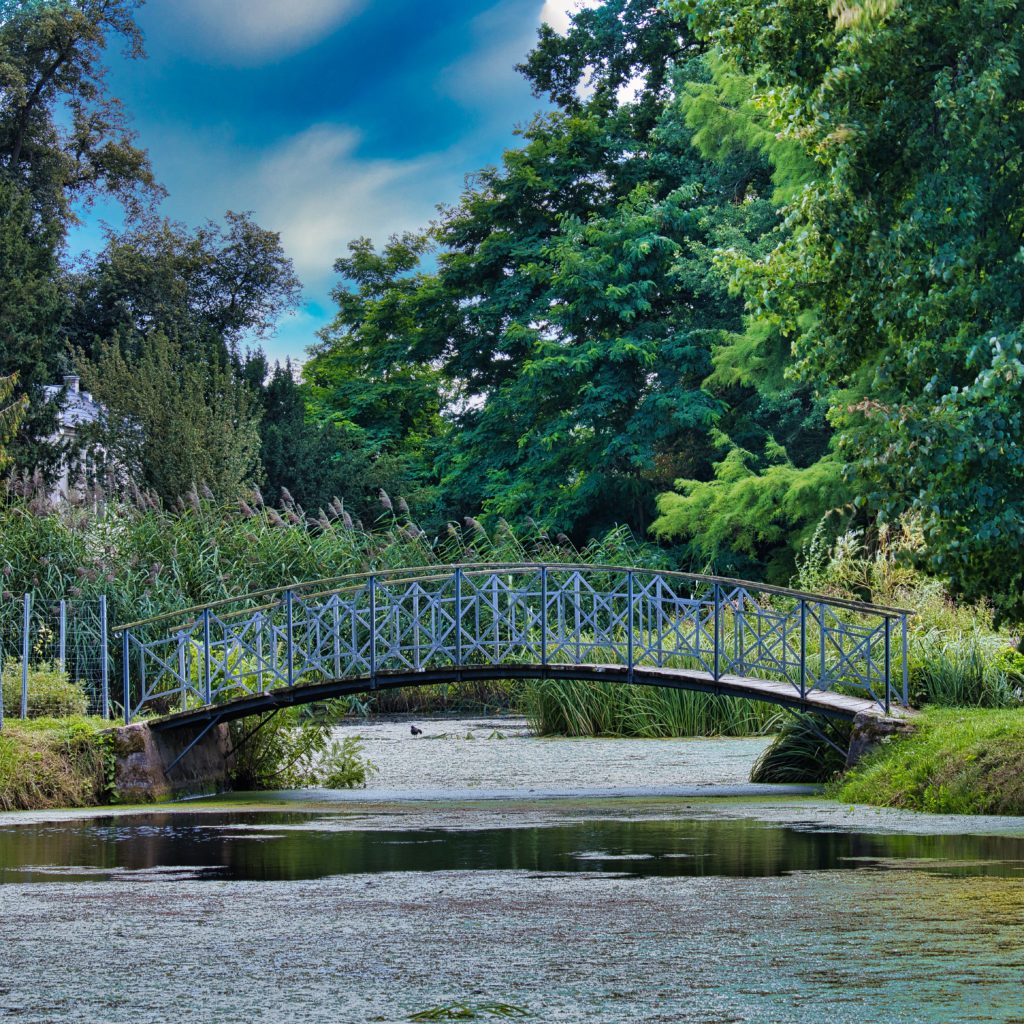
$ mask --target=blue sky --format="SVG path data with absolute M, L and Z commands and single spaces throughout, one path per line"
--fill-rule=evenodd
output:
M 263 344 L 271 358 L 299 357 L 331 314 L 332 263 L 352 238 L 366 234 L 379 243 L 391 233 L 427 224 L 439 203 L 457 199 L 466 174 L 500 159 L 502 151 L 515 143 L 512 130 L 543 106 L 513 67 L 530 50 L 542 19 L 563 31 L 576 0 L 450 0 L 432 4 L 411 0 L 148 0 L 138 17 L 146 37 L 147 60 L 126 62 L 111 51 L 111 88 L 125 103 L 161 182 L 170 191 L 161 212 L 190 225 L 222 217 L 226 209 L 253 211 L 260 225 L 278 231 L 305 287 L 305 308 L 282 321 L 278 333 Z M 98 208 L 72 239 L 73 251 L 94 250 L 101 244 L 100 220 L 116 221 L 116 210 Z

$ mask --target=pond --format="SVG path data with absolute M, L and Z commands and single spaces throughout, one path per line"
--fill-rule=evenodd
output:
M 511 725 L 495 730 L 465 722 L 420 723 L 434 742 L 407 741 L 408 723 L 363 726 L 367 751 L 382 767 L 371 788 L 357 794 L 304 792 L 185 803 L 157 810 L 0 816 L 0 1016 L 23 1021 L 392 1021 L 454 1019 L 590 1022 L 883 1022 L 1024 1021 L 1024 820 L 936 817 L 842 807 L 819 796 L 744 789 L 741 782 L 762 741 L 538 741 Z

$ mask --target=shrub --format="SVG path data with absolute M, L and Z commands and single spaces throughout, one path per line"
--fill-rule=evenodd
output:
M 88 697 L 81 682 L 74 682 L 54 664 L 39 664 L 29 667 L 27 693 L 27 714 L 29 718 L 59 718 L 84 715 L 88 708 Z M 9 661 L 4 664 L 2 675 L 2 692 L 5 715 L 11 717 L 20 715 L 22 691 L 22 667 L 20 662 Z
M 850 723 L 828 719 L 820 716 L 803 715 L 786 719 L 773 742 L 756 761 L 751 772 L 751 781 L 757 783 L 818 783 L 830 780 L 845 767 L 846 757 L 852 727 Z

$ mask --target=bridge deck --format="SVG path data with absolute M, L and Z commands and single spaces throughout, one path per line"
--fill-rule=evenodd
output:
M 876 701 L 824 690 L 809 690 L 803 696 L 789 684 L 736 675 L 723 675 L 716 681 L 711 673 L 698 670 L 647 667 L 635 668 L 632 673 L 623 665 L 606 664 L 537 666 L 533 664 L 510 664 L 499 666 L 464 667 L 460 669 L 424 670 L 380 674 L 374 679 L 369 678 L 332 680 L 274 689 L 260 694 L 250 694 L 215 704 L 166 715 L 151 722 L 151 727 L 158 730 L 183 728 L 210 721 L 229 721 L 289 706 L 401 687 L 498 678 L 543 678 L 625 682 L 759 700 L 782 707 L 851 720 L 861 714 L 878 718 L 908 718 L 917 714 L 912 709 L 893 705 L 888 714 Z

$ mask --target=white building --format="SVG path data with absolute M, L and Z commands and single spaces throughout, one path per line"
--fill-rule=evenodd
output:
M 65 453 L 61 461 L 60 476 L 51 489 L 50 500 L 57 501 L 82 494 L 85 488 L 95 482 L 97 468 L 94 455 L 101 453 L 93 446 L 88 451 L 83 449 L 81 434 L 82 428 L 99 422 L 105 410 L 89 393 L 80 389 L 80 378 L 76 375 L 65 375 L 62 385 L 47 385 L 44 389 L 47 402 L 58 399 L 62 391 L 66 389 L 57 432 L 51 440 L 60 442 Z

